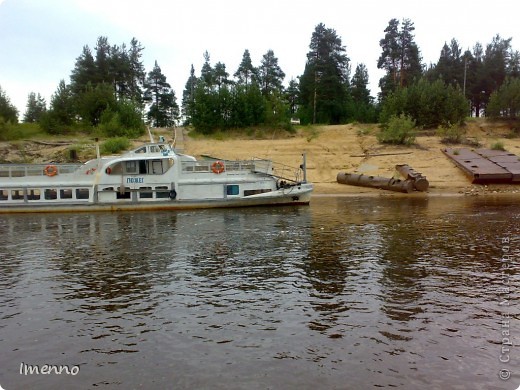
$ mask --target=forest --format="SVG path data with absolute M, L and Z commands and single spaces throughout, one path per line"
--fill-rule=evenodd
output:
M 385 72 L 378 84 L 380 89 L 377 96 L 370 96 L 367 66 L 360 62 L 353 70 L 346 46 L 333 28 L 318 23 L 311 35 L 303 74 L 287 82 L 274 52 L 270 49 L 262 57 L 260 64 L 253 64 L 249 50 L 244 50 L 239 67 L 231 75 L 223 62 L 212 63 L 209 51 L 204 52 L 204 61 L 198 75 L 192 65 L 179 103 L 158 62 L 147 73 L 142 62 L 143 45 L 134 37 L 129 44 L 111 45 L 106 37 L 100 35 L 93 50 L 86 44 L 77 59 L 67 81 L 61 80 L 48 104 L 39 93 L 33 92 L 29 94 L 22 122 L 35 124 L 48 134 L 65 134 L 76 131 L 96 131 L 107 136 L 133 137 L 144 133 L 145 124 L 155 127 L 169 127 L 177 125 L 188 125 L 205 134 L 230 129 L 258 127 L 291 129 L 290 118 L 297 118 L 301 124 L 339 124 L 355 122 L 387 124 L 393 117 L 406 116 L 419 128 L 432 128 L 462 124 L 468 116 L 517 119 L 520 113 L 520 53 L 511 46 L 511 38 L 504 39 L 498 34 L 486 45 L 476 42 L 471 50 L 463 51 L 455 38 L 441 46 L 438 62 L 434 64 L 422 64 L 421 52 L 415 41 L 414 24 L 410 19 L 391 19 L 383 32 L 379 43 L 381 50 L 377 66 Z M 16 125 L 20 114 L 0 85 L 0 140 L 5 130 Z

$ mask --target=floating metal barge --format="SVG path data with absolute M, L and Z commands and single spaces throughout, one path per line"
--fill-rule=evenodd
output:
M 481 149 L 471 150 L 464 148 L 447 148 L 442 150 L 445 155 L 454 161 L 457 166 L 462 169 L 467 176 L 476 184 L 501 183 L 520 183 L 520 158 L 514 154 L 507 151 L 494 150 L 490 149 Z

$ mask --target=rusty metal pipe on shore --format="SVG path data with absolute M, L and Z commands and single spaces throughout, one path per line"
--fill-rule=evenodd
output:
M 413 169 L 413 168 L 406 164 L 398 164 L 395 168 L 406 180 L 410 180 L 413 184 L 415 190 L 425 192 L 429 189 L 429 183 L 425 176 L 418 172 Z
M 375 188 L 399 192 L 409 193 L 413 191 L 413 182 L 409 180 L 404 180 L 359 174 L 339 172 L 337 176 L 337 182 L 343 184 L 358 186 Z

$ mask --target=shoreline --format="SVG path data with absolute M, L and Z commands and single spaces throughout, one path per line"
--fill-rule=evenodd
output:
M 296 134 L 281 134 L 278 138 L 274 129 L 272 139 L 248 139 L 244 136 L 225 139 L 192 138 L 186 130 L 182 131 L 182 142 L 180 146 L 186 153 L 197 157 L 206 155 L 232 160 L 246 160 L 253 157 L 270 159 L 274 162 L 290 167 L 297 167 L 302 162 L 302 154 L 306 153 L 307 169 L 307 180 L 314 185 L 313 196 L 352 196 L 356 197 L 371 196 L 416 197 L 493 196 L 505 194 L 520 195 L 520 183 L 494 184 L 472 184 L 470 180 L 441 150 L 447 148 L 476 148 L 465 144 L 445 144 L 430 131 L 419 132 L 415 144 L 409 146 L 380 144 L 376 137 L 379 127 L 373 124 L 349 124 L 345 125 L 299 127 Z M 401 178 L 395 167 L 400 164 L 406 164 L 426 177 L 430 184 L 428 192 L 402 193 L 366 187 L 353 186 L 337 183 L 337 174 L 341 172 L 362 174 L 390 178 Z M 507 123 L 490 122 L 483 120 L 469 120 L 464 129 L 466 138 L 488 148 L 499 140 L 508 151 L 520 157 L 520 138 L 511 137 L 512 131 Z
M 508 197 L 515 198 L 520 197 L 520 192 L 509 192 L 493 193 L 493 192 L 469 194 L 457 192 L 432 193 L 424 192 L 402 193 L 380 190 L 375 191 L 382 191 L 370 193 L 366 192 L 353 193 L 335 193 L 313 192 L 312 198 L 330 198 L 334 197 L 357 198 L 361 198 L 390 197 L 421 198 L 425 199 L 430 198 L 440 198 L 444 197 L 448 198 L 453 197 L 465 197 L 469 198 L 480 197 L 484 197 L 488 198 L 495 197 L 505 198 Z
M 297 168 L 302 162 L 302 155 L 306 154 L 307 170 L 307 181 L 314 185 L 313 196 L 370 197 L 447 197 L 482 196 L 486 197 L 507 195 L 520 196 L 520 183 L 494 184 L 473 184 L 459 167 L 441 152 L 446 148 L 477 148 L 467 144 L 473 142 L 487 149 L 499 141 L 509 153 L 520 156 L 520 137 L 509 122 L 496 122 L 472 118 L 464 127 L 466 144 L 445 144 L 431 131 L 420 131 L 414 144 L 410 146 L 380 144 L 375 137 L 380 127 L 376 124 L 355 124 L 324 126 L 298 126 L 294 133 L 264 129 L 261 139 L 249 136 L 244 132 L 224 134 L 217 134 L 212 137 L 192 137 L 187 129 L 153 129 L 154 137 L 164 136 L 167 140 L 176 141 L 176 148 L 199 159 L 209 155 L 224 160 L 249 160 L 253 158 L 270 159 L 277 166 L 288 170 L 288 176 L 296 175 Z M 71 148 L 77 149 L 80 162 L 95 158 L 95 148 L 90 143 L 81 141 L 69 142 L 65 144 L 25 141 L 21 142 L 1 142 L 0 147 L 5 162 L 20 163 L 70 162 Z M 402 193 L 374 188 L 339 184 L 336 176 L 341 172 L 402 179 L 395 167 L 402 164 L 407 164 L 426 178 L 430 184 L 427 192 Z M 135 146 L 148 142 L 148 135 L 132 141 Z

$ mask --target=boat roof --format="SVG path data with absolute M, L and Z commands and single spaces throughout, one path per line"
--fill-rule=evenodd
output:
M 133 155 L 137 154 L 141 156 L 141 155 L 162 156 L 175 155 L 176 153 L 174 148 L 169 144 L 162 142 L 158 142 L 156 143 L 147 143 L 136 148 L 123 154 L 123 156 Z

